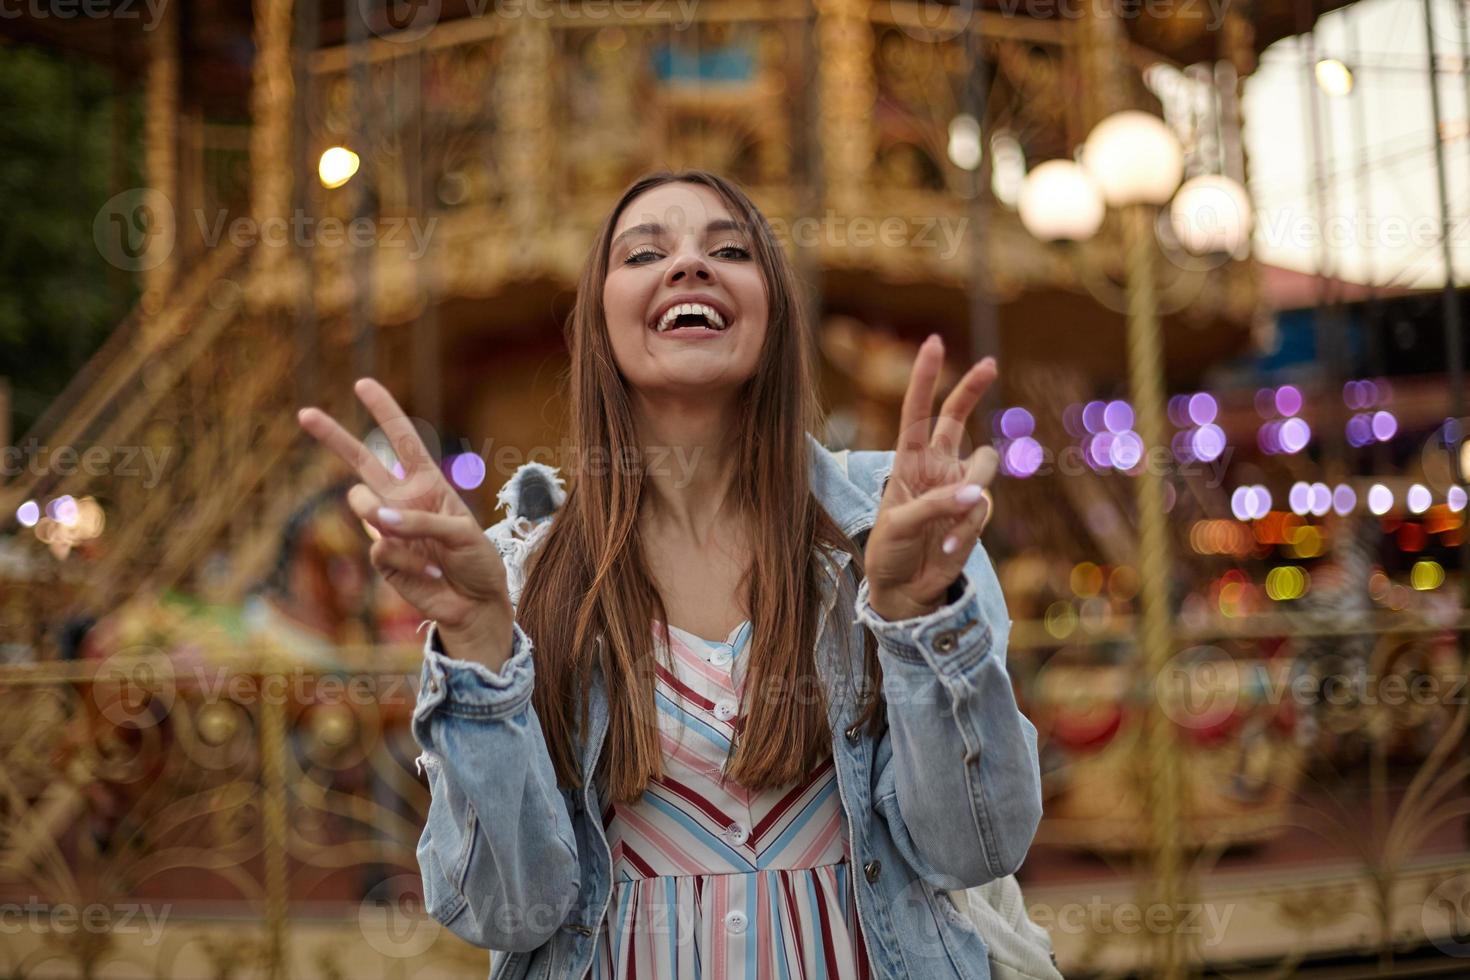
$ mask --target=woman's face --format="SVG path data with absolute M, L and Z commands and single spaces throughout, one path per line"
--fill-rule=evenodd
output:
M 749 235 L 715 191 L 698 184 L 670 183 L 647 190 L 627 204 L 614 229 L 603 292 L 603 303 L 615 362 L 631 386 L 645 392 L 738 387 L 754 374 L 768 325 L 768 290 Z

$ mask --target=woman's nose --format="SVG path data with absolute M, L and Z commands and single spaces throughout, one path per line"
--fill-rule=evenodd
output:
M 690 279 L 702 282 L 713 282 L 713 271 L 703 255 L 696 251 L 678 253 L 669 266 L 666 283 L 673 285 Z

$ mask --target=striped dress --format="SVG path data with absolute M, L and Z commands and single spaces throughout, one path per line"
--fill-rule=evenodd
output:
M 653 623 L 658 655 L 656 689 L 665 771 L 634 804 L 608 804 L 602 815 L 612 856 L 613 893 L 589 976 L 595 980 L 718 980 L 868 978 L 869 969 L 853 897 L 845 820 L 830 757 L 798 783 L 758 793 L 719 778 L 744 719 L 738 714 L 752 623 L 745 621 L 722 642 L 706 640 L 681 629 Z

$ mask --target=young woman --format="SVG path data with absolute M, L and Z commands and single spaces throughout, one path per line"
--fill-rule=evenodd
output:
M 502 498 L 511 514 L 483 534 L 389 393 L 369 379 L 355 389 L 395 446 L 405 473 L 397 480 L 354 438 L 318 409 L 303 409 L 300 424 L 362 475 L 348 495 L 352 510 L 379 533 L 371 560 L 403 596 L 431 620 L 414 726 L 433 799 L 418 850 L 428 912 L 466 941 L 498 951 L 492 976 L 573 978 L 988 977 L 986 945 L 948 893 L 1012 873 L 1025 857 L 1041 812 L 1035 728 L 1018 712 L 1004 662 L 1009 621 L 993 569 L 979 542 L 997 457 L 989 446 L 963 455 L 965 422 L 997 371 L 989 357 L 970 368 L 931 417 L 944 351 L 937 334 L 921 345 L 906 395 L 896 449 L 833 455 L 810 434 L 820 430 L 813 331 L 802 315 L 790 266 L 765 219 L 741 190 L 708 172 L 646 176 L 626 190 L 604 222 L 587 261 L 568 326 L 570 434 L 578 454 L 568 483 L 538 462 L 520 467 Z

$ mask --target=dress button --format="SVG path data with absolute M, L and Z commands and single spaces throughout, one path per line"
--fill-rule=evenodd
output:
M 747 830 L 739 823 L 733 823 L 727 829 L 727 833 L 731 841 L 737 845 L 743 844 L 747 840 L 748 834 Z
M 713 665 L 721 667 L 727 666 L 731 661 L 731 655 L 729 651 L 725 649 L 717 649 L 710 655 L 710 661 Z
M 744 912 L 737 910 L 732 910 L 726 914 L 724 921 L 727 929 L 731 934 L 739 934 L 744 932 L 748 924 L 748 918 Z
M 728 721 L 735 717 L 738 711 L 738 704 L 732 700 L 725 699 L 716 702 L 714 709 L 714 713 L 716 718 L 722 721 Z
M 855 743 L 859 740 L 860 734 L 860 724 L 855 724 L 844 731 L 844 735 L 849 743 Z
M 951 630 L 947 630 L 938 634 L 935 639 L 935 646 L 938 651 L 946 653 L 950 652 L 957 646 L 957 639 L 955 631 Z
M 431 678 L 428 685 L 431 693 L 437 693 L 439 689 L 439 683 L 437 679 Z
M 867 862 L 864 866 L 864 872 L 866 879 L 869 883 L 875 882 L 879 876 L 881 868 L 881 863 L 875 859 Z

